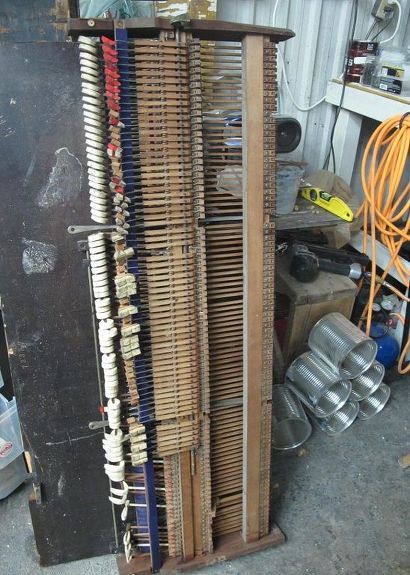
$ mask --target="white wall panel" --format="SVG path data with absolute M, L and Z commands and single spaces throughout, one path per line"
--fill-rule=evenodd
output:
M 296 102 L 302 107 L 307 107 L 321 98 L 325 93 L 328 80 L 341 74 L 343 70 L 344 54 L 353 4 L 352 0 L 279 0 L 275 26 L 293 29 L 297 36 L 280 46 L 284 59 L 289 83 Z M 301 123 L 303 130 L 302 142 L 292 156 L 296 159 L 305 159 L 309 165 L 308 171 L 312 171 L 321 168 L 328 149 L 330 133 L 333 121 L 334 107 L 324 102 L 309 112 L 301 112 L 293 105 L 286 90 L 279 64 L 279 82 L 280 112 L 296 116 Z M 229 21 L 271 25 L 275 0 L 218 0 L 218 18 Z M 364 38 L 367 30 L 373 20 L 370 14 L 374 0 L 359 0 L 359 10 L 355 38 Z M 409 21 L 410 0 L 400 0 L 403 7 L 403 21 L 398 35 L 391 45 L 410 45 L 410 25 Z M 387 38 L 394 29 L 394 21 L 382 36 Z

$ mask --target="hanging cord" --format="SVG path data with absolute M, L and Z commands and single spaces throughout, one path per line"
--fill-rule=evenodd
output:
M 336 166 L 334 146 L 333 142 L 337 123 L 343 103 L 346 87 L 346 77 L 349 65 L 348 55 L 350 46 L 353 41 L 357 23 L 358 11 L 358 0 L 353 0 L 353 10 L 351 18 L 351 22 L 349 25 L 350 31 L 349 38 L 346 45 L 345 52 L 345 64 L 344 69 L 342 91 L 338 106 L 336 110 L 334 119 L 330 135 L 330 142 L 329 149 L 323 164 L 323 169 L 329 169 L 330 158 L 332 158 L 333 172 L 336 173 Z
M 306 107 L 299 105 L 296 101 L 291 90 L 288 79 L 286 71 L 286 65 L 282 53 L 280 49 L 278 49 L 278 54 L 282 64 L 282 69 L 283 77 L 288 94 L 293 104 L 299 111 L 303 112 L 307 112 L 313 109 L 326 100 L 326 95 L 322 97 L 313 104 Z
M 321 104 L 326 100 L 326 94 L 320 98 L 312 104 L 308 106 L 301 106 L 295 99 L 291 89 L 286 70 L 286 64 L 281 50 L 278 46 L 278 55 L 281 62 L 283 78 L 286 89 L 290 99 L 296 109 L 302 112 L 308 112 L 312 110 Z M 273 11 L 271 22 L 271 26 L 274 27 L 275 25 L 277 11 L 280 0 L 276 0 Z M 343 77 L 343 73 L 340 77 Z
M 385 21 L 383 26 L 375 34 L 374 29 L 380 24 L 379 20 L 375 18 L 373 23 L 366 34 L 365 39 L 371 42 L 376 41 L 379 36 L 390 26 L 394 18 L 395 12 L 394 8 L 394 4 L 398 3 L 397 0 L 390 0 L 390 2 L 385 8 Z M 396 30 L 390 40 L 395 36 L 399 28 L 402 16 L 401 4 L 398 8 L 399 12 L 398 19 L 396 26 Z M 382 41 L 381 44 L 387 41 Z
M 409 164 L 410 138 L 410 111 L 402 116 L 396 115 L 382 122 L 373 133 L 366 146 L 361 165 L 361 178 L 365 199 L 355 216 L 363 215 L 363 252 L 366 253 L 368 231 L 370 227 L 371 249 L 371 268 L 369 301 L 364 310 L 366 321 L 366 334 L 370 333 L 374 299 L 393 266 L 408 291 L 410 270 L 399 257 L 399 253 L 404 243 L 410 240 L 410 182 L 405 180 L 406 169 Z M 390 259 L 381 277 L 377 276 L 376 262 L 377 252 L 376 238 L 386 247 L 390 255 Z M 410 337 L 404 346 L 397 368 L 400 374 L 410 373 L 410 362 L 404 369 L 403 365 L 410 346 Z M 396 294 L 404 301 L 410 302 L 408 298 L 396 289 Z
M 366 34 L 365 39 L 367 40 L 369 39 L 371 34 L 376 26 L 378 22 L 379 21 L 375 20 L 374 21 L 372 25 L 368 30 Z
M 372 42 L 376 41 L 379 36 L 389 27 L 392 21 L 392 18 L 390 18 L 378 32 L 371 38 L 371 42 Z
M 326 96 L 321 97 L 318 101 L 306 107 L 299 104 L 296 101 L 291 90 L 286 70 L 286 66 L 283 55 L 279 47 L 278 49 L 278 55 L 281 61 L 282 67 L 282 72 L 285 85 L 287 91 L 290 99 L 295 107 L 302 112 L 307 112 L 313 109 L 325 101 Z M 277 11 L 280 0 L 276 0 L 273 11 L 271 22 L 271 26 L 274 27 L 275 25 Z
M 392 5 L 396 5 L 398 9 L 398 17 L 395 30 L 394 31 L 392 35 L 388 38 L 381 41 L 380 40 L 380 44 L 384 44 L 394 39 L 399 29 L 401 23 L 402 15 L 402 8 L 400 2 L 397 0 L 393 0 L 389 3 Z

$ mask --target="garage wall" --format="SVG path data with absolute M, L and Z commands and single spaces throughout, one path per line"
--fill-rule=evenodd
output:
M 344 55 L 353 2 L 349 0 L 279 0 L 275 25 L 293 29 L 297 36 L 281 45 L 290 86 L 296 102 L 302 107 L 307 107 L 321 98 L 325 93 L 328 80 L 342 74 Z M 280 103 L 280 112 L 292 114 L 299 119 L 303 128 L 303 140 L 292 156 L 296 159 L 305 159 L 312 171 L 321 167 L 327 152 L 334 111 L 334 107 L 324 102 L 307 113 L 298 111 L 292 103 L 286 90 L 281 73 L 279 71 Z M 218 0 L 218 18 L 231 21 L 268 25 L 272 25 L 275 0 Z M 355 38 L 364 38 L 367 30 L 373 19 L 370 15 L 374 0 L 359 0 L 359 10 Z M 398 35 L 391 44 L 399 46 L 410 44 L 410 24 L 409 20 L 410 0 L 400 0 L 403 7 L 403 21 Z M 388 38 L 394 28 L 394 21 L 382 36 Z

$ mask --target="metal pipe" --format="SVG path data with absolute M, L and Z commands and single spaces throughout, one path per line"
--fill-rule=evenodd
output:
M 318 419 L 311 415 L 311 419 L 315 427 L 330 436 L 334 436 L 346 430 L 355 420 L 358 415 L 359 409 L 359 402 L 349 400 L 344 406 L 329 417 L 322 419 Z
M 279 384 L 272 387 L 272 448 L 279 450 L 289 450 L 297 447 L 303 444 L 309 437 L 312 430 L 311 425 L 299 400 L 286 386 Z
M 389 386 L 383 383 L 381 383 L 377 390 L 371 395 L 359 403 L 359 411 L 358 418 L 362 420 L 367 420 L 369 419 L 381 411 L 385 406 L 390 396 L 391 391 Z
M 365 335 L 364 333 L 341 314 L 337 312 L 333 312 L 320 319 L 311 330 L 308 341 L 309 347 L 327 363 L 332 368 L 340 372 L 343 377 L 350 379 L 355 378 L 368 369 L 374 360 L 377 352 L 377 345 L 375 341 Z
M 333 371 L 314 352 L 310 351 L 303 354 L 294 360 L 288 369 L 286 375 L 286 384 L 313 413 L 317 417 L 322 418 L 327 417 L 342 407 L 348 399 L 351 392 L 351 385 L 350 381 L 344 379 L 337 373 Z
M 370 367 L 358 377 L 351 380 L 352 386 L 351 398 L 357 401 L 360 401 L 365 399 L 376 391 L 382 382 L 384 376 L 385 370 L 384 366 L 375 360 Z

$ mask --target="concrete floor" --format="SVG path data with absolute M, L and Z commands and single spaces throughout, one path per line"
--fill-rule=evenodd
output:
M 300 452 L 288 454 L 275 454 L 273 465 L 274 514 L 277 522 L 288 536 L 288 541 L 284 546 L 201 570 L 200 575 L 410 575 L 410 469 L 402 470 L 398 464 L 398 457 L 410 451 L 409 433 L 410 421 L 410 378 L 392 384 L 391 400 L 383 412 L 368 422 L 357 422 L 348 430 L 337 438 L 330 438 L 316 431 Z M 117 573 L 114 557 L 108 556 L 47 568 L 40 568 L 37 563 L 34 541 L 27 504 L 28 487 L 23 487 L 0 504 L 0 575 L 113 575 Z

